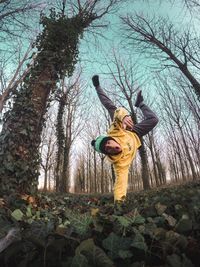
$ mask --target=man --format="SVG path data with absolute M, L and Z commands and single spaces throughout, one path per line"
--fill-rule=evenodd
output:
M 134 125 L 131 117 L 128 113 L 126 109 L 122 107 L 117 108 L 113 103 L 108 97 L 102 89 L 99 82 L 99 75 L 92 76 L 92 81 L 97 93 L 100 100 L 103 105 L 108 111 L 111 117 L 112 123 L 106 135 L 100 135 L 91 143 L 96 151 L 107 155 L 108 160 L 113 164 L 114 169 L 116 178 L 114 186 L 114 199 L 115 203 L 119 203 L 124 201 L 127 193 L 128 177 L 129 168 L 131 163 L 135 157 L 137 149 L 141 146 L 140 138 L 145 135 L 151 130 L 155 127 L 158 122 L 158 118 L 154 113 L 148 106 L 144 104 L 143 100 L 142 91 L 139 91 L 135 104 L 135 106 L 140 108 L 145 118 L 143 121 Z

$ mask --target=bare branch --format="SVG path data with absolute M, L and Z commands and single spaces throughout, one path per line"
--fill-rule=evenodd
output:
M 32 61 L 29 65 L 29 67 L 27 67 L 21 76 L 17 79 L 17 77 L 19 74 L 20 70 L 21 70 L 24 63 L 27 59 L 29 54 L 32 49 L 32 45 L 31 43 L 24 55 L 21 61 L 20 61 L 18 66 L 13 76 L 8 85 L 0 97 L 0 113 L 2 112 L 3 108 L 4 105 L 9 98 L 11 94 L 15 91 L 18 85 L 22 82 L 25 77 L 29 72 L 31 68 L 32 64 L 33 66 L 35 55 L 32 59 Z
M 127 16 L 121 18 L 124 25 L 125 25 L 126 37 L 136 49 L 144 51 L 144 53 L 149 53 L 152 57 L 158 59 L 162 64 L 162 60 L 168 60 L 171 64 L 171 62 L 177 66 L 184 76 L 185 75 L 192 85 L 197 95 L 200 96 L 200 84 L 191 72 L 188 67 L 188 61 L 190 60 L 190 56 L 188 54 L 191 36 L 190 31 L 186 32 L 182 35 L 177 32 L 174 28 L 171 23 L 168 23 L 165 19 L 159 18 L 158 20 L 145 18 L 140 15 L 136 14 L 133 16 Z M 167 64 L 164 64 L 165 67 L 171 65 Z

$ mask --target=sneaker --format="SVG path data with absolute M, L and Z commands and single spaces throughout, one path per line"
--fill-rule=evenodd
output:
M 140 105 L 143 101 L 142 90 L 140 90 L 137 95 L 137 97 L 135 103 L 135 107 L 139 107 Z
M 99 76 L 98 75 L 94 75 L 92 78 L 93 85 L 96 87 L 100 85 L 99 80 Z

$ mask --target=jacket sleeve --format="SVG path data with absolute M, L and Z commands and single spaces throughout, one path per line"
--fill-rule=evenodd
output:
M 96 91 L 99 98 L 102 104 L 108 111 L 112 121 L 113 121 L 114 113 L 117 108 L 107 95 L 105 93 L 101 87 L 102 86 L 98 86 L 97 88 L 96 86 Z
M 114 121 L 121 122 L 123 121 L 124 117 L 129 116 L 129 115 L 128 111 L 124 108 L 122 107 L 120 107 L 116 109 L 114 115 Z

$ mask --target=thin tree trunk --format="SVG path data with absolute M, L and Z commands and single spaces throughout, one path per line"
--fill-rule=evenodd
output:
M 48 175 L 48 171 L 45 167 L 44 176 L 44 184 L 43 191 L 46 192 L 47 190 L 47 185 Z
M 195 170 L 195 169 L 192 158 L 191 157 L 188 146 L 186 142 L 182 128 L 180 126 L 180 131 L 182 138 L 186 154 L 188 160 L 190 164 L 191 172 L 192 172 L 193 180 L 197 180 L 197 176 Z
M 100 190 L 103 195 L 104 191 L 104 157 L 101 157 L 101 187 L 100 185 L 101 190 Z
M 150 176 L 148 170 L 148 166 L 147 168 L 148 162 L 146 150 L 144 144 L 143 138 L 141 138 L 141 144 L 142 144 L 140 148 L 139 149 L 139 153 L 141 160 L 142 175 L 143 189 L 145 190 L 150 189 L 150 182 L 149 184 Z M 129 107 L 130 105 L 133 121 L 136 125 L 137 122 L 137 119 L 135 114 L 133 108 L 132 102 L 130 100 Z
M 51 168 L 49 169 L 48 178 L 48 191 L 51 191 Z
M 94 189 L 93 187 L 95 194 L 97 191 L 97 165 L 96 158 L 96 154 L 95 149 L 93 153 L 94 165 L 94 175 L 93 179 L 94 183 Z
M 142 145 L 140 149 L 139 148 L 139 152 L 141 159 L 142 172 L 142 176 L 143 186 L 144 190 L 150 189 L 150 185 L 149 181 L 150 176 L 148 170 L 147 164 L 148 160 L 147 158 L 146 149 L 145 150 L 143 139 L 142 141 Z
M 154 138 L 153 135 L 148 134 L 150 135 L 148 135 L 149 139 L 149 148 L 151 155 L 153 166 L 154 175 L 157 188 L 159 185 L 159 179 L 157 169 L 155 157 L 155 151 L 154 153 L 155 145 L 153 138 Z

